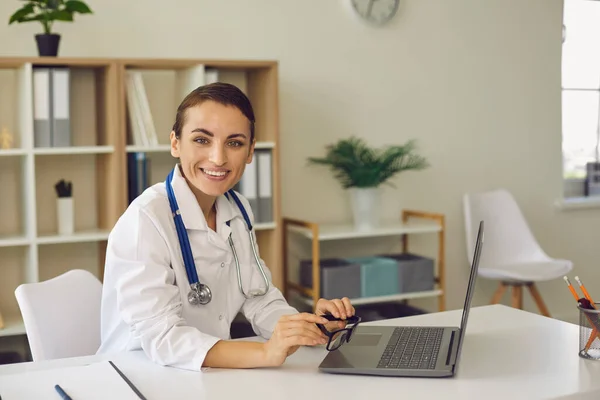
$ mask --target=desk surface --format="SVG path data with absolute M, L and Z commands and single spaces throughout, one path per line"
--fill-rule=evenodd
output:
M 93 356 L 0 366 L 0 396 L 2 386 L 11 383 L 6 374 L 79 365 L 109 359 L 115 362 L 148 399 L 186 399 L 241 398 L 245 400 L 277 398 L 295 399 L 318 398 L 370 398 L 381 395 L 416 396 L 420 398 L 471 399 L 536 399 L 559 398 L 579 399 L 600 398 L 600 361 L 583 360 L 578 355 L 578 326 L 499 305 L 472 308 L 458 374 L 455 378 L 406 378 L 333 375 L 319 372 L 317 367 L 326 354 L 324 348 L 302 348 L 288 359 L 281 368 L 241 370 L 207 369 L 200 373 L 159 366 L 149 362 L 140 351 L 108 356 Z M 409 325 L 460 326 L 461 309 L 438 313 L 368 323 L 374 325 Z

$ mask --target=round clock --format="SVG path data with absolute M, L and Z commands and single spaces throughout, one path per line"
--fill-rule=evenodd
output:
M 370 23 L 378 25 L 384 24 L 393 18 L 396 13 L 397 12 L 400 0 L 350 0 L 353 8 L 359 16 Z

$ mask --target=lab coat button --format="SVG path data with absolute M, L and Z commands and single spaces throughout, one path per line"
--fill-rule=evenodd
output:
M 221 267 L 222 269 L 225 265 L 225 263 L 221 263 Z
M 223 315 L 221 315 L 223 314 L 219 315 L 219 320 L 222 320 L 223 319 Z

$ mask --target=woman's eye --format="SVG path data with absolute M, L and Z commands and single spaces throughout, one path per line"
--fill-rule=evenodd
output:
M 231 147 L 238 147 L 243 146 L 243 143 L 239 141 L 233 141 L 229 142 L 229 144 Z
M 207 138 L 199 137 L 195 139 L 195 143 L 196 142 L 200 144 L 207 144 L 208 142 Z

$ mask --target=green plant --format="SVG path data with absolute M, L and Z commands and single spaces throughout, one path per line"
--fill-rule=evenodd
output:
M 9 24 L 16 23 L 22 23 L 34 21 L 40 22 L 43 26 L 45 34 L 52 34 L 52 24 L 56 21 L 72 22 L 74 13 L 87 14 L 92 13 L 91 9 L 82 1 L 76 0 L 19 0 L 27 4 L 18 10 L 10 17 Z
M 325 157 L 309 157 L 309 164 L 329 166 L 334 174 L 335 178 L 339 180 L 345 190 L 352 187 L 363 188 L 376 187 L 385 183 L 394 186 L 387 181 L 397 173 L 408 170 L 419 170 L 430 166 L 422 156 L 414 154 L 415 146 L 414 139 L 403 145 L 388 146 L 384 149 L 372 149 L 361 139 L 352 137 L 340 140 L 336 143 L 326 147 L 327 151 Z

